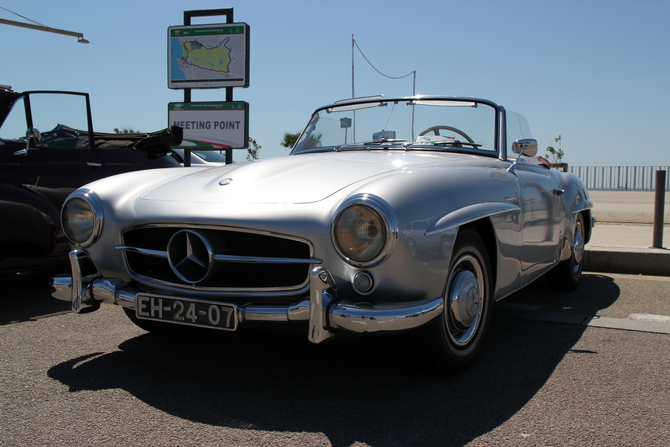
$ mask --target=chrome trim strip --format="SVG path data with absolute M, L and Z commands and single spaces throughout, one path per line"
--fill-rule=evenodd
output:
M 427 230 L 425 235 L 429 236 L 453 229 L 474 221 L 484 218 L 506 213 L 515 212 L 521 212 L 520 208 L 516 205 L 499 202 L 488 202 L 486 203 L 478 203 L 464 207 L 446 215 L 439 219 L 432 225 L 432 229 Z
M 310 247 L 310 250 L 313 254 L 313 248 L 311 244 L 308 240 L 299 237 L 265 230 L 259 230 L 251 228 L 245 228 L 222 225 L 218 226 L 212 225 L 185 223 L 171 223 L 163 224 L 149 223 L 126 228 L 122 231 L 122 235 L 129 232 L 141 229 L 160 228 L 169 228 L 192 229 L 226 231 L 256 234 L 302 242 L 306 244 Z
M 158 257 L 167 259 L 168 255 L 167 256 L 167 251 L 155 250 L 146 249 L 135 247 L 128 246 L 124 245 L 114 246 L 115 250 L 130 252 L 137 253 L 144 255 Z
M 309 279 L 307 274 L 304 282 L 298 285 L 281 287 L 256 287 L 252 288 L 232 287 L 205 287 L 188 284 L 179 284 L 165 281 L 139 274 L 126 266 L 126 269 L 130 277 L 145 285 L 153 287 L 157 286 L 166 287 L 177 293 L 181 291 L 188 291 L 198 293 L 200 297 L 215 293 L 222 293 L 227 294 L 234 293 L 238 296 L 255 296 L 259 293 L 266 293 L 271 292 L 275 296 L 284 296 L 288 293 L 298 292 L 307 287 Z
M 264 257 L 241 256 L 218 254 L 214 254 L 213 259 L 219 262 L 259 263 L 277 264 L 284 263 L 319 264 L 323 261 L 321 259 L 313 258 L 303 259 L 305 258 L 286 258 Z M 141 254 L 144 255 L 164 258 L 168 258 L 167 251 L 145 249 L 123 245 L 113 247 L 117 250 Z
M 248 256 L 239 256 L 229 255 L 215 254 L 213 260 L 221 262 L 257 263 L 278 264 L 320 264 L 322 260 L 314 258 L 307 259 L 297 258 L 254 257 Z
M 288 322 L 287 308 L 279 306 L 274 307 L 272 306 L 250 306 L 246 307 L 242 306 L 238 308 L 240 317 L 240 320 L 247 322 Z

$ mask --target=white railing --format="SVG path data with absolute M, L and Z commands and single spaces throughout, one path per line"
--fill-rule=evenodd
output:
M 666 181 L 665 190 L 670 192 L 670 166 L 569 166 L 568 171 L 580 177 L 585 184 L 587 189 L 597 191 L 655 191 L 656 171 L 661 170 L 666 170 Z

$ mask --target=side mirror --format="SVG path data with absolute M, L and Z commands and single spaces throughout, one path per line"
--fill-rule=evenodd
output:
M 532 157 L 536 156 L 537 152 L 538 146 L 537 140 L 533 139 L 522 139 L 520 140 L 516 140 L 512 145 L 512 151 L 517 154 L 520 154 L 525 156 Z

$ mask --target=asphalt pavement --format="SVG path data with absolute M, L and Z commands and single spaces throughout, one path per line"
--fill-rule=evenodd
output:
M 637 274 L 659 276 L 670 276 L 670 192 L 665 194 L 663 235 L 661 248 L 653 248 L 655 192 L 597 191 L 590 191 L 590 197 L 595 206 L 593 213 L 597 221 L 591 240 L 587 245 L 584 262 L 584 270 L 593 272 Z
M 22 274 L 0 279 L 0 447 L 74 446 L 287 447 L 346 447 L 633 446 L 670 447 L 670 338 L 669 333 L 623 327 L 641 316 L 670 317 L 670 277 L 586 273 L 580 286 L 570 293 L 552 290 L 540 279 L 496 305 L 487 341 L 478 361 L 468 371 L 453 377 L 439 377 L 424 371 L 413 334 L 384 337 L 338 337 L 322 346 L 309 343 L 306 334 L 247 330 L 235 332 L 211 331 L 171 337 L 147 333 L 133 325 L 118 306 L 104 306 L 94 313 L 71 314 L 68 303 L 51 298 L 49 285 Z M 593 321 L 619 321 L 620 326 L 595 326 Z

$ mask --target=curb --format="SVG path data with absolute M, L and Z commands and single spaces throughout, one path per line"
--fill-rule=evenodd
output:
M 595 246 L 587 248 L 584 255 L 584 271 L 610 273 L 637 274 L 656 276 L 670 276 L 670 250 L 661 248 L 602 247 Z

